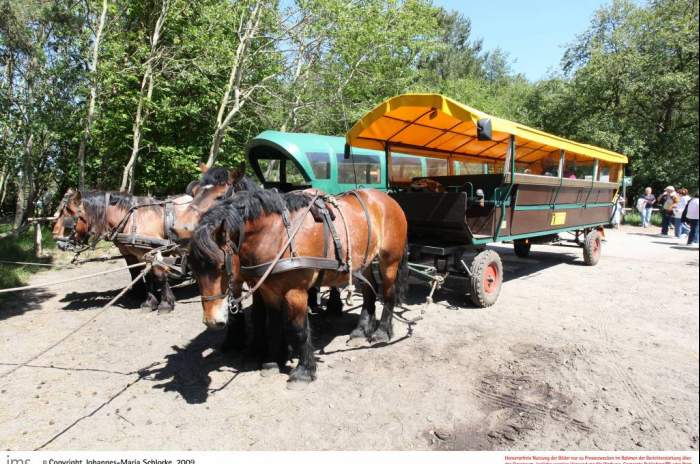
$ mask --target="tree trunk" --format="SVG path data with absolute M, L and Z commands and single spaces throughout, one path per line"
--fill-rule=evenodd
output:
M 2 208 L 4 204 L 5 193 L 6 191 L 7 169 L 7 163 L 4 163 L 2 169 L 0 173 L 0 211 L 2 211 Z
M 144 110 L 145 104 L 151 100 L 153 89 L 153 63 L 157 57 L 158 53 L 158 44 L 160 37 L 161 31 L 165 21 L 169 6 L 169 0 L 163 0 L 161 12 L 156 22 L 151 40 L 151 48 L 142 80 L 136 114 L 133 126 L 133 139 L 131 155 L 124 169 L 120 189 L 122 191 L 128 191 L 133 194 L 135 184 L 134 179 L 134 167 L 137 160 L 142 134 L 142 128 L 148 117 L 148 112 Z
M 207 161 L 207 166 L 212 167 L 216 160 L 227 129 L 231 121 L 243 106 L 250 93 L 242 93 L 241 84 L 245 63 L 246 54 L 251 41 L 258 29 L 261 15 L 261 6 L 259 0 L 255 4 L 245 25 L 241 22 L 238 32 L 239 41 L 234 58 L 232 63 L 228 82 L 218 110 L 216 123 Z M 230 108 L 232 97 L 234 102 Z
M 25 146 L 25 152 L 22 167 L 16 181 L 16 195 L 15 216 L 13 226 L 13 231 L 16 233 L 22 225 L 25 219 L 27 186 L 28 186 L 31 169 L 31 154 L 33 147 L 34 134 L 30 133 Z
M 91 78 L 90 93 L 88 104 L 86 119 L 78 153 L 79 173 L 79 189 L 83 190 L 85 187 L 85 156 L 86 146 L 90 137 L 91 130 L 94 114 L 95 103 L 97 92 L 97 82 L 96 75 L 99 53 L 99 47 L 104 26 L 108 7 L 108 0 L 103 0 L 102 9 L 94 41 L 91 61 L 89 68 Z
M 0 210 L 3 208 L 7 190 L 7 186 L 10 181 L 9 176 L 13 170 L 12 167 L 13 165 L 10 154 L 10 144 L 9 121 L 6 121 L 2 137 L 2 149 L 5 153 L 6 160 L 3 165 L 2 178 L 0 196 Z M 8 104 L 12 104 L 13 95 L 14 73 L 13 66 L 14 62 L 14 58 L 12 54 L 9 55 L 6 68 L 6 81 L 8 82 L 7 95 Z

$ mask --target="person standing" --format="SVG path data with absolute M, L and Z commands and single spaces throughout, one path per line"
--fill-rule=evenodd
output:
M 699 242 L 698 233 L 699 235 L 699 218 L 700 202 L 697 191 L 694 196 L 688 203 L 686 214 L 686 218 L 690 226 L 690 230 L 688 234 L 687 245 L 697 245 Z
M 674 232 L 675 238 L 679 239 L 683 233 L 682 228 L 682 218 L 685 207 L 687 203 L 687 199 L 682 196 L 683 189 L 679 189 L 679 192 L 672 192 L 673 204 L 671 209 L 672 215 L 671 221 L 674 227 Z
M 658 201 L 662 208 L 662 215 L 661 236 L 668 236 L 669 228 L 673 221 L 674 216 L 673 211 L 673 206 L 678 203 L 678 197 L 673 186 L 668 186 L 664 189 L 664 193 L 660 196 Z
M 644 204 L 641 212 L 642 218 L 642 227 L 646 228 L 651 225 L 651 216 L 654 204 L 656 203 L 656 197 L 652 193 L 651 187 L 646 187 L 644 194 L 641 198 L 644 202 Z
M 688 195 L 688 190 L 684 188 L 680 188 L 678 191 L 679 197 L 679 203 L 678 207 L 681 211 L 681 215 L 680 228 L 681 226 L 680 237 L 682 239 L 687 238 L 689 231 L 689 226 L 686 222 L 685 216 L 685 212 L 688 204 L 691 199 L 690 195 Z
M 619 195 L 615 203 L 613 214 L 612 218 L 611 223 L 614 229 L 619 229 L 621 225 L 623 219 L 624 213 L 624 209 L 625 201 L 623 195 Z

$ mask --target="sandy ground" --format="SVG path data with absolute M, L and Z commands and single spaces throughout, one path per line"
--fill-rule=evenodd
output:
M 394 343 L 380 348 L 350 347 L 345 341 L 357 318 L 357 309 L 337 319 L 318 316 L 313 319 L 319 361 L 318 380 L 303 390 L 286 390 L 284 373 L 263 378 L 241 355 L 221 355 L 216 349 L 223 334 L 206 332 L 201 322 L 201 308 L 191 288 L 176 292 L 182 302 L 171 315 L 144 314 L 128 301 L 103 312 L 73 336 L 22 368 L 14 369 L 85 322 L 129 280 L 127 271 L 28 294 L 0 308 L 0 449 L 227 449 L 231 450 L 528 449 L 698 449 L 698 250 L 675 246 L 671 240 L 641 233 L 638 227 L 620 231 L 610 231 L 598 267 L 583 267 L 580 248 L 569 246 L 536 246 L 530 259 L 517 259 L 509 246 L 496 246 L 505 263 L 506 281 L 497 305 L 477 310 L 460 294 L 442 291 L 434 304 L 425 305 L 426 288 L 412 285 L 406 318 L 420 318 L 409 335 L 407 326 L 396 321 Z M 95 263 L 81 269 L 40 273 L 31 282 L 47 282 L 122 265 Z

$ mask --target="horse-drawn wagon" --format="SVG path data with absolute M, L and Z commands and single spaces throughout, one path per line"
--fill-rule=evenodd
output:
M 531 243 L 556 241 L 560 232 L 572 232 L 583 236 L 584 262 L 595 266 L 601 253 L 601 227 L 610 221 L 614 201 L 627 159 L 624 155 L 600 148 L 568 140 L 513 122 L 491 116 L 438 94 L 408 94 L 392 98 L 382 103 L 359 120 L 347 134 L 346 158 L 353 159 L 355 148 L 383 151 L 387 168 L 387 187 L 405 212 L 408 220 L 412 267 L 414 274 L 428 278 L 435 288 L 442 284 L 447 273 L 466 282 L 468 293 L 475 304 L 482 307 L 493 304 L 497 299 L 503 279 L 502 262 L 496 252 L 485 248 L 488 243 L 513 241 L 516 255 L 523 257 L 528 255 Z M 431 175 L 419 177 L 401 176 L 401 170 L 393 168 L 398 156 L 412 155 L 431 161 Z M 419 264 L 426 258 L 432 258 L 432 264 Z

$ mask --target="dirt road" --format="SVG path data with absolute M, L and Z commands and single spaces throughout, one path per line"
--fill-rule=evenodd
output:
M 698 353 L 698 250 L 674 246 L 669 240 L 641 233 L 638 228 L 610 232 L 598 267 L 583 267 L 580 248 L 563 246 L 534 246 L 531 258 L 517 259 L 508 245 L 493 247 L 503 254 L 507 278 L 497 305 L 477 310 L 460 295 L 442 291 L 431 306 L 424 304 L 425 288 L 412 286 L 406 319 L 422 316 L 408 337 L 406 325 L 395 322 L 395 342 L 382 348 L 350 347 L 344 343 L 357 317 L 357 309 L 336 320 L 316 316 L 313 322 L 319 355 L 318 380 L 302 391 L 285 389 L 285 374 L 263 377 L 241 356 L 224 356 L 216 350 L 222 334 L 206 332 L 201 320 L 201 308 L 192 289 L 181 289 L 176 296 L 193 301 L 179 304 L 172 315 L 144 314 L 131 303 L 108 309 L 67 340 L 24 367 L 14 369 L 85 322 L 129 280 L 127 271 L 32 293 L 0 308 L 0 449 L 227 449 L 231 450 L 528 449 L 694 449 L 698 448 L 699 384 Z M 31 283 L 47 282 L 122 265 L 113 263 L 37 274 Z

